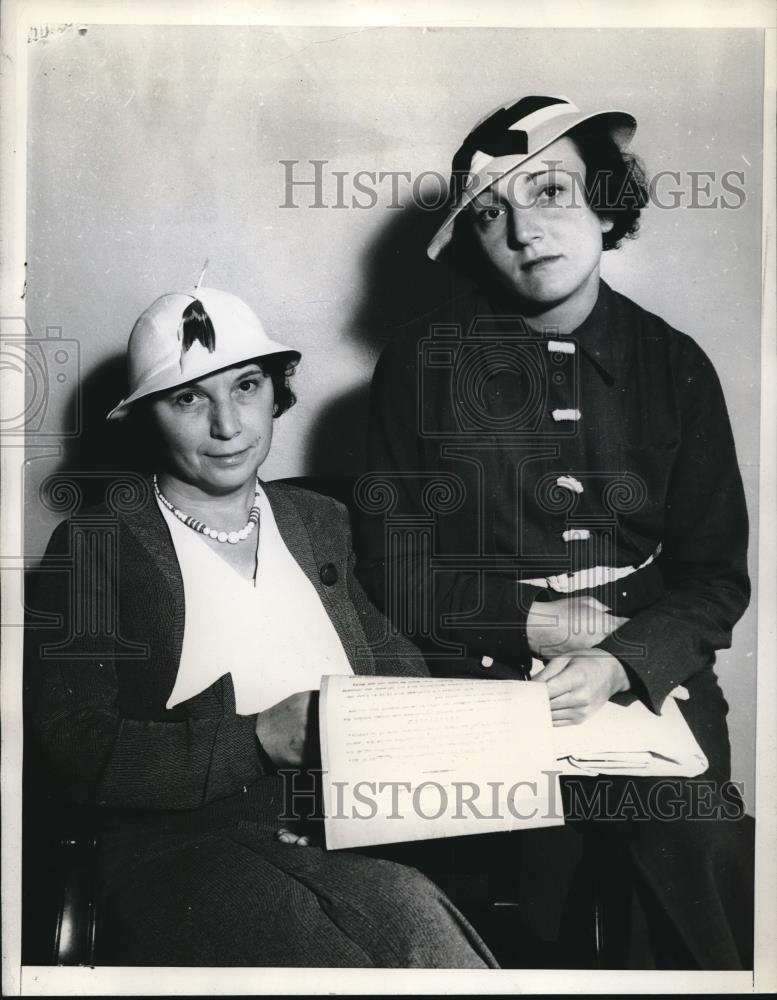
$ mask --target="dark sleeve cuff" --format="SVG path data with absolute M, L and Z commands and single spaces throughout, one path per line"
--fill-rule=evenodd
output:
M 624 668 L 629 679 L 631 691 L 655 714 L 660 714 L 664 701 L 671 691 L 677 686 L 677 682 L 650 668 L 646 660 L 629 660 L 624 657 L 624 644 L 617 630 L 602 641 L 597 647 L 615 657 Z

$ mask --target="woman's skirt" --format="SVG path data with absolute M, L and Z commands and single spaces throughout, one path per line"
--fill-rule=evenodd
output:
M 497 967 L 493 957 L 476 932 L 435 884 L 411 867 L 351 852 L 328 852 L 318 846 L 299 847 L 276 840 L 278 826 L 277 795 L 267 795 L 276 778 L 262 778 L 243 795 L 185 814 L 162 814 L 115 821 L 102 835 L 101 881 L 97 920 L 97 964 L 196 966 L 453 968 Z

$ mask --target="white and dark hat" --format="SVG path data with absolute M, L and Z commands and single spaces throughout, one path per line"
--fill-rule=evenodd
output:
M 530 96 L 494 110 L 477 123 L 453 158 L 450 189 L 453 202 L 448 216 L 427 247 L 428 256 L 434 260 L 451 239 L 457 215 L 480 193 L 577 126 L 588 121 L 599 120 L 609 131 L 614 141 L 622 148 L 628 145 L 636 130 L 636 120 L 629 113 L 618 110 L 608 110 L 589 113 L 582 111 L 566 97 Z
M 132 404 L 144 397 L 197 379 L 227 367 L 270 355 L 286 355 L 291 363 L 299 361 L 301 353 L 270 339 L 256 314 L 240 299 L 230 293 L 210 288 L 198 287 L 192 292 L 174 292 L 161 295 L 138 317 L 130 335 L 127 351 L 129 393 L 106 417 L 110 420 L 121 419 L 127 415 Z M 186 318 L 195 314 L 203 320 L 191 326 L 200 332 L 195 338 L 188 336 Z

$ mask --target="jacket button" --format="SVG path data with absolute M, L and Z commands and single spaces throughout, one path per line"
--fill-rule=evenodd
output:
M 320 578 L 323 584 L 330 586 L 334 585 L 338 579 L 338 573 L 334 564 L 330 563 L 325 563 L 320 570 Z

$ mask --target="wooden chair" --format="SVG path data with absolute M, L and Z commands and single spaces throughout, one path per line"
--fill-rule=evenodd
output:
M 90 809 L 55 803 L 34 802 L 25 804 L 23 851 L 22 945 L 23 963 L 31 965 L 94 965 L 97 926 L 96 865 L 99 826 L 96 814 Z

